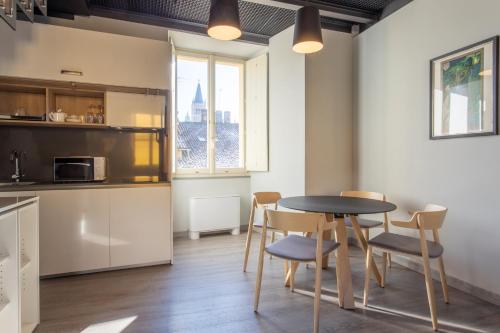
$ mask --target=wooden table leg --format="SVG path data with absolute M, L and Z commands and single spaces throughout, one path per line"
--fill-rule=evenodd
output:
M 332 234 L 331 230 L 324 230 L 323 233 L 323 240 L 331 240 Z M 328 267 L 329 254 L 322 258 L 322 267 L 323 269 L 327 269 Z
M 367 239 L 365 237 L 358 223 L 357 218 L 358 217 L 354 216 L 350 215 L 349 217 L 354 230 L 361 244 L 362 249 L 364 252 L 366 258 L 368 247 Z M 371 263 L 371 269 L 374 274 L 376 279 L 379 286 L 382 286 L 382 278 L 374 260 L 372 260 Z
M 347 232 L 343 218 L 336 218 L 337 226 L 335 231 L 336 235 L 336 239 L 340 244 L 340 245 L 336 252 L 337 263 L 336 273 L 337 271 L 337 282 L 339 301 L 339 306 L 348 309 L 354 309 L 355 305 L 352 286 L 352 278 L 349 259 Z

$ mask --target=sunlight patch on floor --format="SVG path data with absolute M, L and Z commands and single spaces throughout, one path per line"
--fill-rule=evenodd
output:
M 137 316 L 128 317 L 119 319 L 106 322 L 94 324 L 84 329 L 81 333 L 120 333 L 130 325 L 134 321 L 137 319 Z

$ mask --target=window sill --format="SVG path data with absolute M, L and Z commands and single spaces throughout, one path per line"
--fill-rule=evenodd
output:
M 173 180 L 180 179 L 204 179 L 225 178 L 249 178 L 250 174 L 246 172 L 242 172 L 244 173 L 238 173 L 216 174 L 173 174 Z

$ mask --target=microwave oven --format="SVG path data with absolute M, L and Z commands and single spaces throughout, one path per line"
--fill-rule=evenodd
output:
M 106 180 L 106 157 L 76 156 L 71 156 L 69 157 L 54 157 L 53 167 L 54 169 L 54 182 L 97 182 Z

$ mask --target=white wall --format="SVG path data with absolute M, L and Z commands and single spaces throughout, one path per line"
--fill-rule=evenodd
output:
M 445 248 L 444 256 L 448 274 L 481 288 L 500 295 L 500 267 L 496 260 L 500 251 L 499 197 L 500 180 L 498 168 L 500 161 L 500 138 L 496 136 L 430 141 L 428 137 L 429 129 L 429 59 L 496 35 L 500 34 L 500 2 L 496 0 L 474 1 L 473 7 L 470 0 L 416 0 L 355 38 L 356 57 L 355 136 L 355 181 L 360 189 L 384 192 L 400 208 L 394 216 L 404 215 L 404 211 L 421 207 L 428 202 L 445 205 L 450 209 L 442 233 L 442 242 Z
M 305 182 L 306 194 L 316 195 L 329 194 L 337 194 L 341 191 L 350 189 L 352 185 L 352 84 L 353 80 L 352 67 L 352 50 L 353 40 L 350 34 L 327 30 L 322 30 L 323 36 L 324 48 L 319 52 L 306 56 L 306 81 L 305 92 L 306 111 L 305 138 L 306 142 L 305 153 L 305 167 L 306 177 Z
M 292 51 L 293 27 L 291 27 L 270 39 L 269 48 L 269 172 L 256 172 L 251 175 L 251 191 L 279 191 L 284 196 L 303 195 L 305 191 L 305 56 Z
M 174 179 L 172 184 L 173 198 L 172 206 L 173 208 L 173 216 L 174 232 L 183 232 L 189 230 L 189 206 L 191 197 L 204 196 L 231 195 L 236 194 L 241 196 L 240 206 L 241 224 L 244 225 L 248 224 L 249 211 L 250 207 L 250 182 L 249 177 L 237 177 L 231 178 L 182 178 Z

